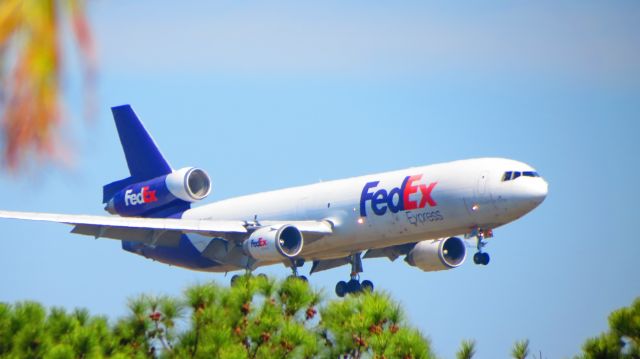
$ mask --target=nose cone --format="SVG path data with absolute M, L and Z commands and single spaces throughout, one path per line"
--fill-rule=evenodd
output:
M 527 181 L 522 181 L 518 187 L 517 191 L 518 193 L 514 197 L 514 205 L 524 213 L 531 211 L 538 206 L 545 200 L 548 193 L 548 184 L 543 178 L 536 178 L 535 180 Z
M 542 203 L 545 199 L 548 193 L 548 183 L 544 179 L 541 178 L 533 183 L 528 184 L 526 191 L 527 192 L 526 196 L 529 197 L 532 202 L 537 206 Z

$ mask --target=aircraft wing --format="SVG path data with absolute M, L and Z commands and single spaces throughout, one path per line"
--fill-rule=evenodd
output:
M 305 221 L 260 221 L 260 224 L 262 227 L 267 226 L 278 226 L 287 224 L 295 226 L 299 230 L 303 233 L 305 243 L 311 243 L 320 238 L 324 236 L 329 235 L 333 233 L 333 224 L 326 220 L 315 221 L 313 220 L 309 220 Z
M 168 246 L 177 246 L 183 233 L 193 233 L 211 237 L 221 237 L 229 239 L 236 239 L 245 238 L 252 230 L 260 227 L 249 226 L 246 221 L 163 218 L 153 218 L 131 217 L 79 215 L 26 212 L 0 211 L 0 218 L 5 218 L 51 222 L 62 223 L 75 226 L 71 232 L 73 233 L 93 236 L 97 238 L 107 238 L 137 242 L 153 245 Z M 296 226 L 304 234 L 308 234 L 312 236 L 322 236 L 332 233 L 332 227 L 323 221 L 301 221 L 279 222 L 273 221 L 263 225 L 289 224 Z

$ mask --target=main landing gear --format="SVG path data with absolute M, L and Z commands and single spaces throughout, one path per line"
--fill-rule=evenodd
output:
M 236 274 L 232 276 L 230 280 L 230 284 L 231 286 L 235 286 L 243 277 L 252 277 L 253 275 L 252 271 L 246 269 L 245 274 Z M 261 273 L 257 275 L 257 277 L 262 278 L 266 278 L 266 274 Z
M 474 254 L 473 259 L 475 264 L 482 265 L 488 265 L 490 261 L 490 257 L 488 253 L 483 252 L 483 248 L 487 243 L 484 238 L 492 238 L 492 231 L 490 230 L 485 231 L 481 229 L 477 229 L 475 235 L 477 239 L 477 248 L 478 252 Z
M 288 278 L 296 278 L 305 282 L 309 282 L 308 281 L 307 277 L 303 275 L 299 275 L 298 272 L 297 268 L 303 266 L 305 262 L 304 259 L 293 259 L 292 257 L 291 261 L 291 265 L 292 273 Z
M 360 281 L 359 273 L 363 272 L 362 262 L 361 257 L 361 253 L 357 253 L 350 256 L 351 268 L 351 273 L 349 282 L 339 281 L 336 285 L 335 290 L 337 297 L 343 297 L 347 294 L 352 293 L 365 292 L 363 291 L 373 292 L 374 286 L 372 282 L 368 280 Z

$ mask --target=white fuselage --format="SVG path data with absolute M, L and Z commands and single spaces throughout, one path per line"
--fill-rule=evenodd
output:
M 539 205 L 547 195 L 547 182 L 539 176 L 526 176 L 504 181 L 504 173 L 511 171 L 530 174 L 536 171 L 528 165 L 514 160 L 495 158 L 482 158 L 451 162 L 326 182 L 232 198 L 188 210 L 183 214 L 183 218 L 203 219 L 261 221 L 328 220 L 333 226 L 333 234 L 316 241 L 306 241 L 300 256 L 308 260 L 315 260 L 336 258 L 370 249 L 470 233 L 475 228 L 493 229 L 519 218 Z
M 199 271 L 220 272 L 250 270 L 277 262 L 291 267 L 293 271 L 305 261 L 313 261 L 312 273 L 351 262 L 353 272 L 361 271 L 361 258 L 387 257 L 393 259 L 404 254 L 406 263 L 426 271 L 455 268 L 463 263 L 466 257 L 465 243 L 458 236 L 475 237 L 478 251 L 474 256 L 474 263 L 486 265 L 489 261 L 489 254 L 481 252 L 485 238 L 491 235 L 493 229 L 519 218 L 538 206 L 547 196 L 548 184 L 530 165 L 509 159 L 495 158 L 470 159 L 325 182 L 233 198 L 191 209 L 192 203 L 204 199 L 210 192 L 212 182 L 204 170 L 191 167 L 173 170 L 131 107 L 123 104 L 112 108 L 114 118 L 131 176 L 103 185 L 103 201 L 106 211 L 117 216 L 97 216 L 30 212 L 0 211 L 0 218 L 54 222 L 73 225 L 72 233 L 121 240 L 123 250 L 165 263 Z

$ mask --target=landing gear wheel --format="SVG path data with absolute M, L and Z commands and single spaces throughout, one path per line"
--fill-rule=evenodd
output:
M 489 238 L 493 237 L 493 233 L 491 229 L 487 229 L 475 228 L 474 232 L 477 239 L 477 248 L 478 252 L 475 253 L 473 257 L 474 263 L 480 265 L 488 265 L 490 261 L 490 257 L 489 254 L 484 252 L 483 249 L 487 243 L 484 238 Z
M 363 292 L 367 292 L 369 293 L 373 292 L 374 288 L 374 286 L 372 282 L 368 280 L 364 280 L 361 284 L 361 289 Z
M 347 294 L 347 283 L 344 281 L 340 281 L 336 284 L 335 291 L 337 296 L 342 298 L 343 297 Z
M 308 282 L 308 280 L 306 276 L 302 275 L 297 277 L 299 278 L 298 279 L 306 283 Z
M 359 273 L 363 273 L 361 258 L 361 253 L 356 253 L 350 256 L 351 268 L 350 280 L 347 282 L 343 281 L 339 281 L 336 285 L 335 291 L 338 297 L 343 297 L 347 294 L 354 294 L 364 292 L 372 293 L 374 289 L 374 285 L 371 281 L 367 280 L 360 282 L 360 278 Z
M 482 264 L 486 266 L 487 265 L 488 265 L 490 261 L 490 257 L 488 253 L 481 253 L 482 260 Z
M 360 291 L 361 289 L 361 285 L 358 279 L 352 279 L 347 283 L 347 287 L 348 293 L 356 293 Z
M 474 254 L 473 259 L 475 264 L 482 265 L 488 265 L 490 261 L 490 257 L 488 253 L 484 252 L 478 252 Z
M 234 286 L 237 282 L 240 277 L 239 275 L 233 275 L 231 278 L 230 282 L 231 286 Z

